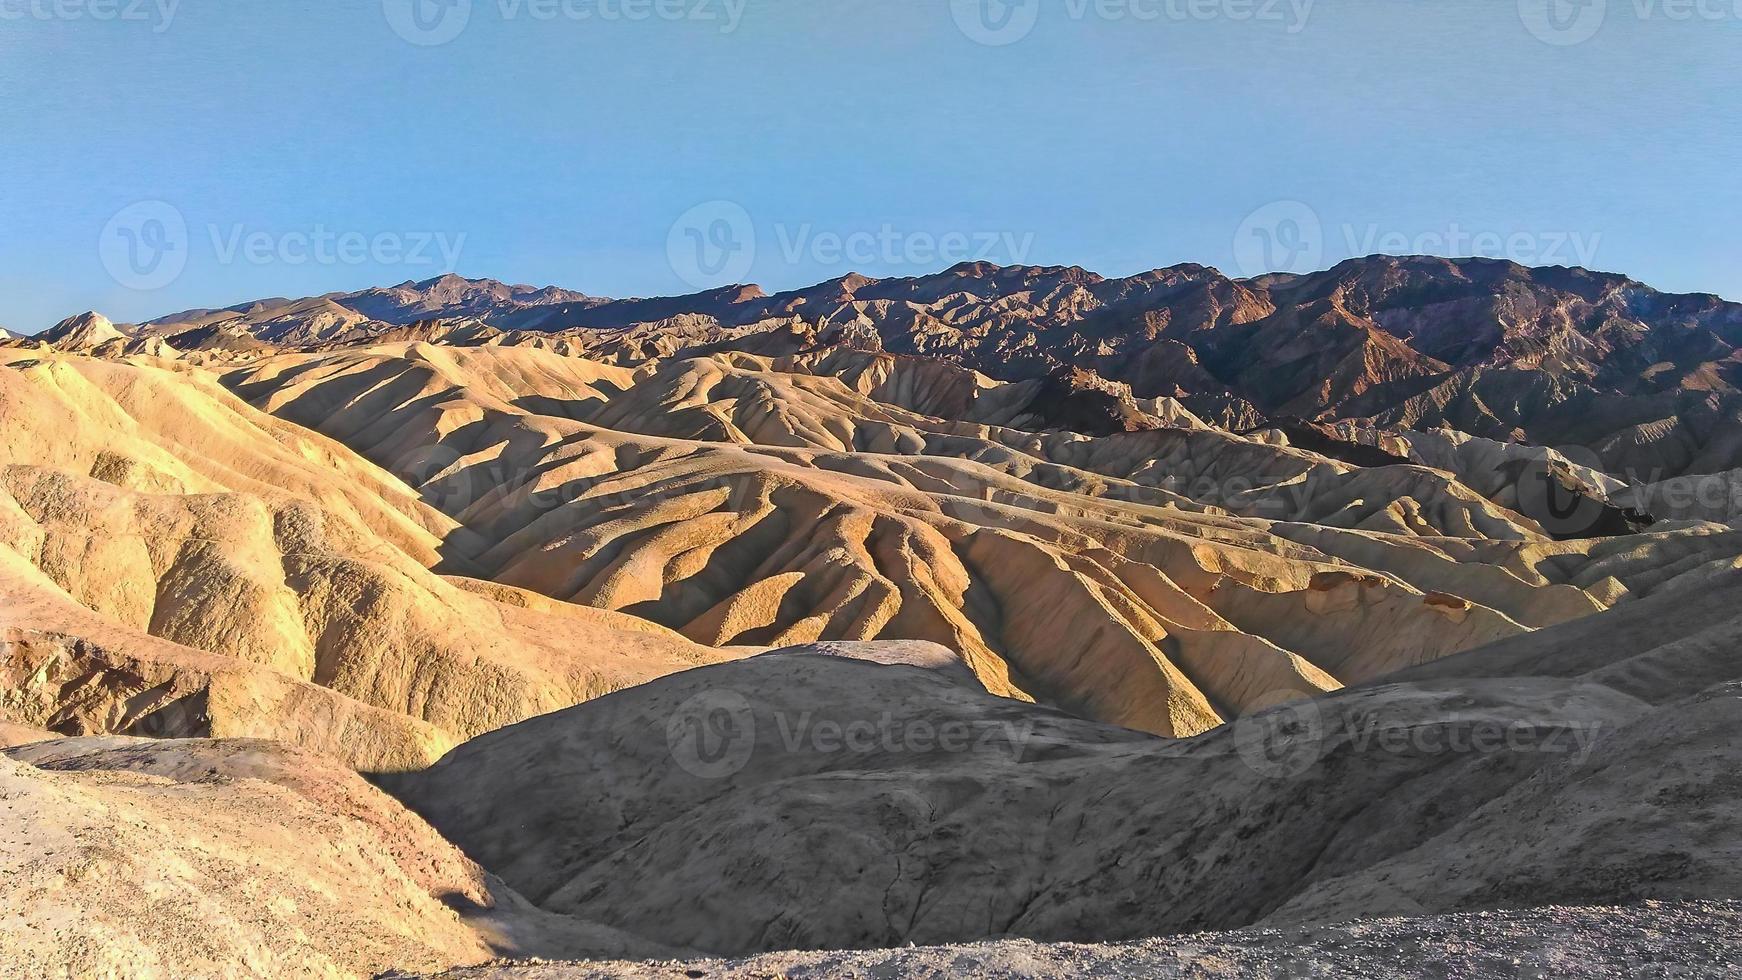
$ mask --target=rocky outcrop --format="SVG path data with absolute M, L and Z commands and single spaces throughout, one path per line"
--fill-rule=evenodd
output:
M 436 969 L 481 962 L 496 956 L 649 956 L 664 950 L 599 927 L 542 914 L 389 798 L 325 757 L 272 742 L 82 738 L 36 742 L 0 751 L 0 792 L 8 817 L 0 826 L 0 898 L 9 912 L 0 922 L 7 976 L 194 976 L 287 975 L 368 976 L 393 968 Z
M 415 323 L 460 342 L 535 346 L 621 363 L 734 351 L 776 355 L 833 345 L 944 360 L 1005 381 L 1043 381 L 1079 370 L 1130 388 L 1135 399 L 1178 398 L 1221 425 L 1246 430 L 1283 415 L 1320 422 L 1356 419 L 1390 428 L 1432 429 L 1445 424 L 1478 437 L 1584 448 L 1632 482 L 1653 482 L 1684 473 L 1711 473 L 1742 466 L 1736 346 L 1742 339 L 1742 307 L 1711 296 L 1665 294 L 1622 276 L 1559 268 L 1530 269 L 1503 260 L 1378 256 L 1349 260 L 1324 272 L 1236 281 L 1204 266 L 1184 265 L 1114 280 L 1074 267 L 1002 267 L 969 262 L 930 276 L 880 280 L 855 275 L 775 296 L 744 286 L 663 299 L 612 300 L 450 277 L 380 290 L 180 314 L 145 327 L 169 335 L 220 322 L 287 345 L 382 343 Z M 1070 423 L 1101 432 L 1107 414 L 1098 408 Z
M 1187 741 L 1161 740 L 989 695 L 924 648 L 885 664 L 887 644 L 790 649 L 668 678 L 473 740 L 427 771 L 395 777 L 387 785 L 442 832 L 543 908 L 723 955 L 782 949 L 889 947 L 1007 936 L 1076 941 L 1133 938 L 1184 931 L 1537 905 L 1716 899 L 1737 894 L 1742 841 L 1728 813 L 1741 802 L 1731 771 L 1742 728 L 1742 669 L 1734 656 L 1742 578 L 1730 573 L 1696 592 L 1652 599 L 1307 701 L 1289 700 Z
M 446 568 L 564 600 L 644 617 L 707 645 L 787 645 L 817 640 L 914 639 L 955 648 L 994 692 L 1043 701 L 1110 722 L 1170 735 L 1198 733 L 1243 710 L 1252 677 L 1319 692 L 1596 609 L 1657 588 L 1677 571 L 1730 560 L 1731 536 L 1685 526 L 1624 542 L 1584 538 L 1560 545 L 1540 523 L 1485 499 L 1450 473 L 1403 462 L 1363 467 L 1275 442 L 1187 424 L 1105 436 L 1017 428 L 1038 422 L 1034 382 L 1005 384 L 935 362 L 841 349 L 775 358 L 722 353 L 629 369 L 533 349 L 409 344 L 272 357 L 223 374 L 224 384 L 259 407 L 345 443 L 409 481 L 458 525 L 441 548 Z M 1385 584 L 1324 598 L 1308 588 L 1315 574 L 1337 570 L 1377 573 Z M 1422 601 L 1432 591 L 1466 600 L 1460 613 Z M 1502 472 L 1488 491 L 1499 497 L 1513 486 Z
M 64 320 L 40 334 L 35 339 L 61 350 L 89 353 L 110 350 L 118 350 L 126 344 L 130 336 L 120 330 L 107 318 L 91 310 Z
M 1729 365 L 1736 310 L 1710 297 L 1667 297 L 1618 277 L 1472 261 L 1371 258 L 1317 274 L 1233 281 L 1197 265 L 1110 280 L 1081 269 L 962 265 L 935 276 L 880 281 L 854 276 L 772 297 L 753 287 L 631 302 L 450 277 L 380 290 L 190 312 L 135 329 L 88 315 L 0 352 L 0 792 L 16 817 L 0 834 L 1 940 L 53 974 L 423 971 L 495 956 L 663 956 L 1026 937 L 1102 941 L 1210 928 L 1325 930 L 1327 921 L 1406 913 L 1422 924 L 1546 902 L 1701 906 L 1737 897 L 1738 620 L 1742 536 L 1728 502 L 1742 427 Z M 400 793 L 481 867 L 349 771 Z
M 455 525 L 394 478 L 328 440 L 251 409 L 208 379 L 167 369 L 56 355 L 0 371 L 0 676 L 0 712 L 10 720 L 67 734 L 272 737 L 329 751 L 366 770 L 423 765 L 467 737 L 675 670 L 728 657 L 642 621 L 430 571 Z

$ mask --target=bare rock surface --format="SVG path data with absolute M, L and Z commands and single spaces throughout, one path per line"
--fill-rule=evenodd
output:
M 771 296 L 755 286 L 728 287 L 675 298 L 616 300 L 448 277 L 381 290 L 190 311 L 142 328 L 171 345 L 196 348 L 214 326 L 288 346 L 376 342 L 389 337 L 538 347 L 626 364 L 730 350 L 777 356 L 831 344 L 944 361 L 1003 380 L 1043 382 L 1079 371 L 1124 387 L 1139 401 L 1166 396 L 1201 408 L 1210 421 L 1244 431 L 1263 419 L 1295 416 L 1316 421 L 1361 420 L 1383 427 L 1425 429 L 1448 425 L 1480 438 L 1585 447 L 1607 468 L 1645 482 L 1742 466 L 1742 397 L 1734 354 L 1742 337 L 1742 307 L 1713 295 L 1664 293 L 1624 276 L 1574 268 L 1529 268 L 1498 259 L 1376 255 L 1348 260 L 1321 272 L 1239 279 L 1189 263 L 1117 279 L 1081 269 L 964 263 L 935 274 L 878 280 L 856 274 Z M 1066 419 L 1124 427 L 1131 413 L 1060 401 Z
M 502 956 L 648 955 L 656 948 L 605 929 L 543 915 L 354 773 L 312 753 L 265 741 L 160 740 L 104 737 L 41 741 L 0 752 L 0 960 L 0 976 L 30 978 L 77 976 L 366 976 L 392 967 L 443 968 Z
M 62 737 L 55 733 L 42 729 L 10 722 L 0 721 L 0 749 L 11 748 L 36 742 L 52 740 Z
M 1692 522 L 1619 537 L 1566 540 L 1489 498 L 1513 485 L 1476 463 L 1483 492 L 1465 486 L 1455 473 L 1412 463 L 1366 467 L 1196 424 L 1106 435 L 1024 430 L 1027 394 L 949 366 L 839 347 L 781 357 L 725 352 L 624 367 L 538 349 L 410 343 L 324 350 L 258 359 L 222 374 L 223 384 L 258 408 L 336 439 L 409 482 L 456 524 L 441 544 L 442 569 L 657 622 L 702 645 L 776 647 L 820 641 L 922 640 L 952 648 L 991 691 L 1158 734 L 1187 737 L 1236 717 L 1267 691 L 1323 692 L 1652 593 L 1683 575 L 1734 565 L 1742 531 Z
M 431 972 L 499 957 L 678 957 L 1003 940 L 980 951 L 838 952 L 684 971 L 1258 973 L 1547 972 L 1731 969 L 1742 862 L 1736 748 L 1742 741 L 1742 534 L 1733 500 L 1742 459 L 1742 305 L 1658 292 L 1622 276 L 1476 260 L 1373 256 L 1310 275 L 1235 280 L 1193 264 L 1112 280 L 1078 268 L 963 264 L 936 275 L 880 280 L 855 275 L 774 296 L 744 284 L 683 297 L 623 300 L 456 277 L 115 324 L 93 311 L 0 351 L 0 946 L 22 975 Z M 1666 962 L 1636 958 L 1653 934 Z
M 425 765 L 471 735 L 678 669 L 731 657 L 641 620 L 431 571 L 454 524 L 394 477 L 327 439 L 252 409 L 206 377 L 165 366 L 53 355 L 0 370 L 0 718 L 69 735 L 120 734 L 278 738 L 326 751 L 367 770 Z
M 1298 978 L 1513 980 L 1525 977 L 1607 980 L 1611 978 L 1742 978 L 1742 906 L 1735 902 L 1649 902 L 1629 907 L 1559 907 L 1407 918 L 1384 918 L 1337 925 L 1195 934 L 1116 944 L 1046 944 L 1023 940 L 877 951 L 816 953 L 782 952 L 735 960 L 615 962 L 501 962 L 439 974 L 445 980 L 764 980 L 885 980 L 892 977 L 982 980 L 1034 980 L 1070 976 L 1153 978 L 1160 980 L 1282 980 Z
M 1001 698 L 938 670 L 788 650 L 674 676 L 474 739 L 428 770 L 391 777 L 386 785 L 454 842 L 546 910 L 612 925 L 656 940 L 732 956 L 779 949 L 890 947 L 1014 935 L 1043 940 L 1106 940 L 1267 923 L 1327 922 L 1396 914 L 1433 915 L 1496 907 L 1727 898 L 1742 889 L 1742 841 L 1732 817 L 1742 798 L 1733 767 L 1742 736 L 1742 661 L 1736 658 L 1742 578 L 1730 573 L 1695 595 L 1666 595 L 1308 701 L 1287 702 L 1190 740 L 1162 740 Z
M 1320 452 L 1273 428 L 1238 435 L 1184 408 L 1204 393 L 1223 342 L 1261 321 L 1299 342 L 1257 345 L 1261 354 L 1357 341 L 1365 353 L 1331 381 L 1353 399 L 1426 375 L 1383 327 L 1348 323 L 1408 301 L 1387 276 L 1475 294 L 1500 286 L 1577 292 L 1591 285 L 1475 265 L 1397 262 L 1377 280 L 1347 268 L 1318 282 L 1223 283 L 1213 271 L 1189 267 L 1116 282 L 1081 271 L 964 266 L 937 277 L 877 282 L 860 277 L 773 298 L 754 290 L 622 305 L 575 294 L 450 277 L 375 291 L 192 312 L 135 328 L 84 314 L 51 331 L 49 346 L 8 348 L 0 387 L 0 587 L 17 613 L 6 623 L 110 652 L 104 661 L 188 661 L 184 648 L 234 659 L 237 696 L 208 700 L 213 729 L 182 725 L 158 733 L 290 737 L 378 770 L 422 766 L 468 737 L 674 671 L 762 649 L 823 641 L 923 640 L 949 647 L 990 692 L 1161 735 L 1188 738 L 1250 711 L 1271 691 L 1323 693 L 1720 574 L 1740 561 L 1742 532 L 1687 511 L 1640 534 L 1607 499 L 1620 482 L 1535 446 L 1417 433 L 1303 420 Z M 1044 370 L 995 378 L 973 367 L 1038 323 L 1166 348 L 1180 382 L 1162 391 L 1055 350 Z M 31 680 L 25 722 L 69 733 L 128 730 L 146 715 L 54 701 L 65 689 L 33 659 L 11 665 Z M 308 719 L 322 711 L 344 720 L 345 738 L 328 738 Z M 926 344 L 885 344 L 895 328 L 927 331 Z M 1273 302 L 1285 293 L 1317 311 L 1305 320 Z M 1128 318 L 1129 307 L 1167 306 L 1173 319 Z M 1687 316 L 1724 323 L 1724 309 L 1690 304 Z M 1411 337 L 1441 336 L 1410 319 Z

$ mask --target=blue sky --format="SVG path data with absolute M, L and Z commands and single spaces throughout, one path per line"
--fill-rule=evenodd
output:
M 1317 265 L 1373 250 L 1498 254 L 1535 264 L 1593 264 L 1668 289 L 1741 297 L 1742 19 L 1732 0 L 1184 0 L 357 0 L 320 4 L 272 0 L 0 0 L 0 325 L 30 333 L 87 307 L 124 321 L 272 295 L 305 295 L 457 272 L 617 296 L 675 293 L 735 277 L 782 289 L 842 274 L 919 275 L 963 258 L 1081 265 L 1112 276 L 1193 260 L 1236 274 Z

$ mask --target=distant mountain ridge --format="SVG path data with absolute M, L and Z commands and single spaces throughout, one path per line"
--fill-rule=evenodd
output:
M 1210 267 L 1187 263 L 1118 279 L 1075 268 L 962 264 L 925 276 L 879 279 L 854 274 L 773 295 L 753 285 L 737 285 L 676 297 L 620 299 L 450 275 L 391 287 L 182 312 L 123 333 L 160 338 L 175 350 L 247 349 L 256 344 L 300 348 L 411 338 L 452 345 L 531 345 L 622 363 L 724 350 L 776 355 L 835 345 L 944 360 L 1008 381 L 1071 376 L 1124 384 L 1136 399 L 1174 398 L 1208 422 L 1243 431 L 1283 417 L 1326 423 L 1353 420 L 1384 428 L 1452 428 L 1484 438 L 1583 447 L 1605 468 L 1651 478 L 1742 467 L 1742 306 L 1710 294 L 1666 294 L 1622 275 L 1562 267 L 1530 268 L 1497 259 L 1370 256 L 1314 273 L 1233 279 Z

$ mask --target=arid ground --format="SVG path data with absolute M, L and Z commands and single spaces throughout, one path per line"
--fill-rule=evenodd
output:
M 774 296 L 748 285 L 677 298 L 617 300 L 460 277 L 116 324 L 93 312 L 0 345 L 0 963 L 4 976 L 436 975 L 514 978 L 649 976 L 1738 976 L 1742 959 L 1742 304 L 1660 292 L 1621 276 L 1482 260 L 1373 257 L 1310 275 L 1232 279 L 1198 265 L 1109 280 L 1080 269 L 969 264 L 910 280 L 853 276 Z

